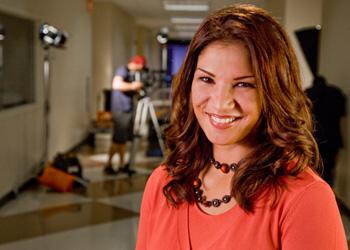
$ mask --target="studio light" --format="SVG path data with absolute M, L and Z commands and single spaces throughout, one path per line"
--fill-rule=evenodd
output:
M 168 41 L 168 36 L 167 34 L 159 33 L 158 33 L 157 37 L 157 41 L 161 44 L 166 44 Z
M 44 48 L 48 48 L 51 46 L 59 48 L 65 47 L 64 46 L 68 36 L 67 32 L 61 31 L 57 28 L 46 23 L 45 23 L 40 26 L 39 33 L 39 37 L 42 43 Z
M 156 38 L 159 43 L 163 45 L 167 43 L 168 42 L 168 38 L 169 28 L 167 27 L 162 27 L 158 33 Z

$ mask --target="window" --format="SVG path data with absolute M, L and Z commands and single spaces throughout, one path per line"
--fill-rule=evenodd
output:
M 0 12 L 0 36 L 3 35 L 0 41 L 0 110 L 20 105 L 31 103 L 34 101 L 35 97 L 34 72 L 34 21 L 14 16 Z

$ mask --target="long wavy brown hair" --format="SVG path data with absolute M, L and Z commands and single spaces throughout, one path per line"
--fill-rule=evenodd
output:
M 295 176 L 308 166 L 316 170 L 319 164 L 319 155 L 317 145 L 312 135 L 312 121 L 309 109 L 310 104 L 301 87 L 299 70 L 296 57 L 286 33 L 274 18 L 264 10 L 251 5 L 234 5 L 219 10 L 208 16 L 200 26 L 191 42 L 184 62 L 172 85 L 172 111 L 169 125 L 165 131 L 169 154 L 165 162 L 166 168 L 171 179 L 163 189 L 163 192 L 170 203 L 175 206 L 185 202 L 194 203 L 192 183 L 199 172 L 208 166 L 209 159 L 212 155 L 212 144 L 206 137 L 196 119 L 190 99 L 191 93 L 191 86 L 199 55 L 204 48 L 215 41 L 230 42 L 242 41 L 250 52 L 251 62 L 257 85 L 258 94 L 262 104 L 262 113 L 258 129 L 257 139 L 258 144 L 251 154 L 241 161 L 240 167 L 236 170 L 232 183 L 232 194 L 240 206 L 247 212 L 253 211 L 256 198 L 267 190 L 271 190 L 276 199 L 283 186 L 283 176 Z M 294 168 L 286 168 L 289 162 L 295 162 Z

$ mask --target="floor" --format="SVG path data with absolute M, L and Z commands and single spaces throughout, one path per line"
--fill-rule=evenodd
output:
M 62 250 L 91 250 L 107 250 L 111 249 L 126 250 L 134 249 L 137 233 L 140 204 L 145 183 L 150 173 L 163 159 L 158 157 L 145 157 L 143 151 L 137 154 L 135 166 L 136 174 L 130 178 L 125 173 L 113 177 L 104 175 L 102 170 L 107 158 L 107 154 L 103 153 L 96 154 L 92 149 L 86 148 L 79 152 L 79 158 L 84 168 L 84 177 L 89 180 L 87 189 L 77 188 L 71 193 L 57 193 L 46 187 L 33 183 L 20 192 L 16 198 L 11 200 L 0 208 L 0 250 Z M 349 240 L 350 232 L 350 219 L 342 213 L 343 221 Z M 118 165 L 118 157 L 114 158 L 114 164 Z
M 17 250 L 21 249 L 32 250 L 58 250 L 65 249 L 80 250 L 98 249 L 103 250 L 116 249 L 125 250 L 134 249 L 138 225 L 139 211 L 144 186 L 151 171 L 163 160 L 159 157 L 145 157 L 143 153 L 137 153 L 135 166 L 136 174 L 130 178 L 125 174 L 120 174 L 116 176 L 106 176 L 102 170 L 107 160 L 107 153 L 94 154 L 92 150 L 82 150 L 78 155 L 83 168 L 84 177 L 89 180 L 87 188 L 75 188 L 73 192 L 65 193 L 54 192 L 49 188 L 33 183 L 29 185 L 13 199 L 0 208 L 0 250 Z M 114 165 L 119 164 L 117 155 L 114 159 Z

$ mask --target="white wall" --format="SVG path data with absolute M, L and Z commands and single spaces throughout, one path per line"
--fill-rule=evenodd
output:
M 34 104 L 3 111 L 0 112 L 0 172 L 0 197 L 12 190 L 16 190 L 28 177 L 32 175 L 35 165 L 38 164 L 41 157 L 42 147 L 42 124 L 41 120 L 42 114 L 40 106 Z
M 321 37 L 320 62 L 320 73 L 326 77 L 329 82 L 341 88 L 348 98 L 347 103 L 348 116 L 343 121 L 342 127 L 343 127 L 342 135 L 345 142 L 345 148 L 341 150 L 337 167 L 337 176 L 336 191 L 341 198 L 350 206 L 350 167 L 349 169 L 350 153 L 350 127 L 349 129 L 350 102 L 349 98 L 350 94 L 350 15 L 349 17 L 350 4 L 350 0 L 333 0 L 331 1 L 324 1 Z
M 0 5 L 0 10 L 35 20 L 38 28 L 40 23 L 45 21 L 66 31 L 70 34 L 67 43 L 67 48 L 63 50 L 51 49 L 52 58 L 51 65 L 52 72 L 51 79 L 51 104 L 49 153 L 50 159 L 57 151 L 66 151 L 81 141 L 86 135 L 88 128 L 88 116 L 86 91 L 90 88 L 91 68 L 91 18 L 86 9 L 85 0 L 62 0 L 58 1 L 52 0 L 1 0 Z M 15 188 L 33 173 L 40 161 L 43 150 L 43 93 L 42 89 L 43 83 L 42 71 L 43 51 L 38 40 L 35 48 L 36 61 L 35 65 L 36 73 L 36 102 L 30 105 L 0 111 L 0 197 Z
M 105 3 L 94 3 L 94 9 L 92 21 L 93 33 L 92 31 L 93 51 L 93 63 L 92 61 L 93 69 L 93 91 L 92 106 L 92 110 L 96 111 L 102 109 L 103 109 L 102 101 L 103 102 L 102 90 L 110 85 L 111 78 L 112 72 L 112 55 L 111 51 L 112 43 L 112 11 L 113 5 Z
M 116 68 L 126 64 L 132 55 L 133 56 L 136 52 L 136 37 L 137 29 L 134 18 L 125 12 L 115 5 L 113 9 L 113 24 L 111 32 L 113 33 L 112 40 L 112 57 L 113 59 L 112 70 L 113 75 L 112 74 L 111 81 L 114 74 Z
M 286 0 L 285 3 L 285 22 L 284 20 L 285 27 L 291 39 L 291 41 L 295 49 L 296 55 L 298 59 L 300 66 L 301 78 L 303 87 L 305 88 L 311 85 L 313 78 L 312 73 L 308 65 L 294 33 L 297 29 L 313 27 L 320 24 L 322 21 L 322 0 Z
M 267 10 L 278 20 L 280 24 L 284 26 L 285 20 L 285 5 L 286 0 L 267 0 L 266 3 L 266 10 Z
M 110 89 L 113 76 L 116 68 L 127 63 L 134 49 L 134 38 L 135 28 L 134 19 L 115 5 L 116 4 L 103 2 L 101 3 L 94 3 L 95 7 L 93 15 L 93 85 L 94 97 L 92 101 L 92 109 L 94 113 L 98 110 L 103 108 L 103 89 Z
M 148 28 L 144 27 L 140 24 L 137 23 L 138 28 L 137 26 L 136 48 L 136 52 L 137 54 L 141 54 L 145 56 L 147 60 L 147 65 L 150 69 L 154 70 L 158 70 L 161 68 L 160 55 L 161 46 L 160 45 L 157 41 L 156 37 L 159 31 L 158 29 L 153 28 Z

